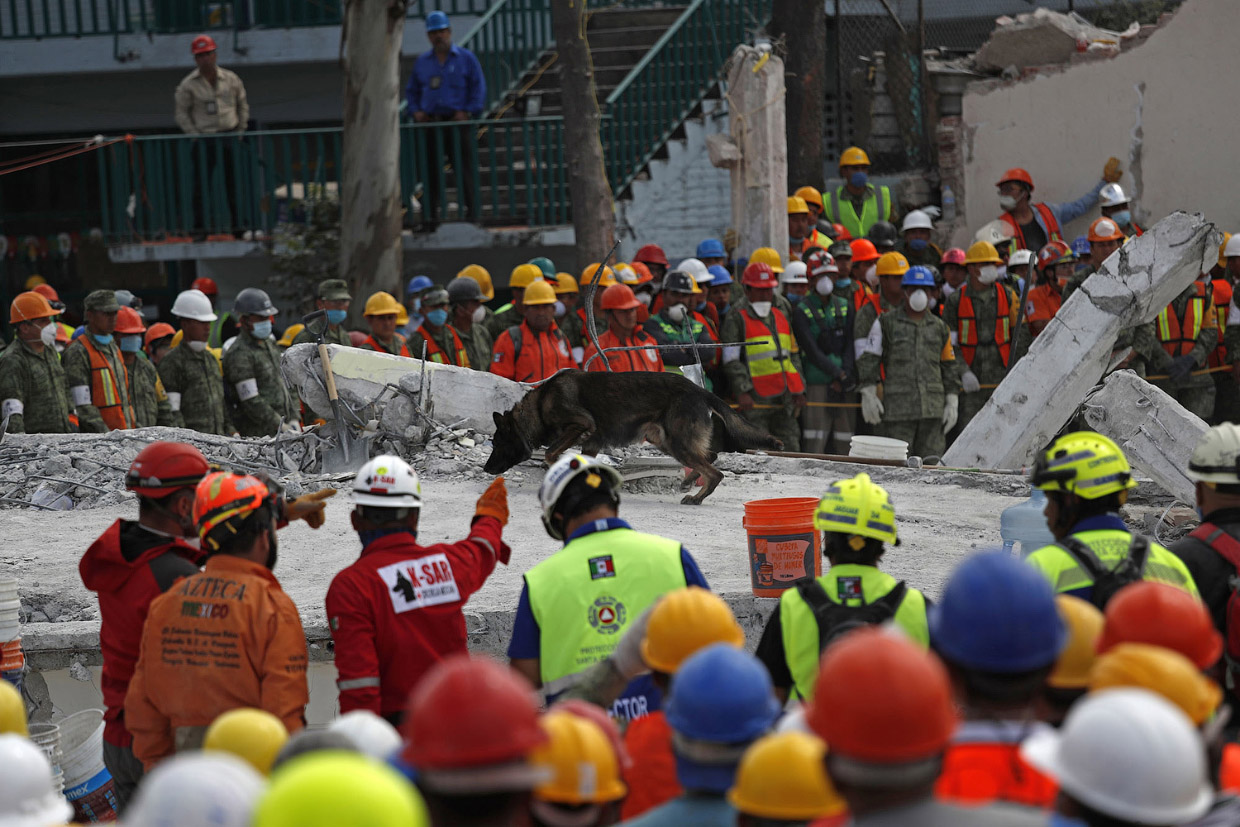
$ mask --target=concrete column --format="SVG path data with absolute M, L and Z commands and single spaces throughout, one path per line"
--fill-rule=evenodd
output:
M 731 168 L 732 226 L 737 230 L 739 241 L 738 255 L 747 256 L 757 247 L 770 246 L 786 255 L 787 243 L 786 199 L 788 195 L 785 92 L 783 61 L 771 52 L 742 44 L 734 52 L 728 69 L 727 88 L 731 134 L 741 156 Z

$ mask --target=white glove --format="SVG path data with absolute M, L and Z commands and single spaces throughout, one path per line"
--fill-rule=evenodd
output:
M 281 433 L 301 433 L 302 429 L 300 422 L 293 420 L 288 420 L 281 423 L 280 430 Z
M 646 634 L 647 625 L 656 601 L 628 626 L 609 658 L 619 674 L 629 680 L 650 672 L 650 668 L 642 659 L 641 646 Z
M 941 216 L 941 209 L 936 205 L 927 205 L 920 208 L 920 210 L 928 215 L 932 218 L 937 219 Z
M 974 373 L 970 370 L 966 370 L 962 377 L 962 383 L 964 392 L 969 393 L 973 393 L 980 390 L 980 382 Z
M 859 389 L 861 400 L 862 416 L 864 421 L 870 425 L 876 425 L 881 422 L 884 409 L 882 402 L 878 397 L 878 390 L 876 385 L 869 385 Z
M 947 394 L 945 398 L 945 403 L 943 417 L 944 433 L 950 432 L 954 427 L 958 419 L 958 395 L 954 394 Z

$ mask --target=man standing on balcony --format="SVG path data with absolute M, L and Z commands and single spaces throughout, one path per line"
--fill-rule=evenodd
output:
M 418 123 L 446 121 L 466 121 L 481 115 L 486 97 L 486 83 L 479 60 L 471 51 L 453 44 L 448 16 L 441 11 L 434 11 L 426 16 L 426 32 L 432 48 L 416 59 L 406 90 L 409 115 Z M 432 231 L 439 221 L 439 188 L 445 160 L 457 169 L 458 196 L 467 206 L 468 220 L 478 219 L 474 196 L 476 153 L 471 128 L 449 128 L 434 130 L 420 130 L 426 169 L 423 193 L 423 230 Z

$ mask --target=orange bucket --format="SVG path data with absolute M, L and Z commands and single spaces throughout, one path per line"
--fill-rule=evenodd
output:
M 749 564 L 753 595 L 760 597 L 777 597 L 801 580 L 821 575 L 821 552 L 822 534 L 813 527 L 814 514 L 819 502 L 818 498 L 797 497 L 756 500 L 745 503 L 743 523 L 748 535 Z
M 25 660 L 20 638 L 15 640 L 0 644 L 0 671 L 5 672 L 22 670 L 25 664 Z

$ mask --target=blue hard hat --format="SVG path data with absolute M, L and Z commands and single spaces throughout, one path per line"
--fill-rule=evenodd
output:
M 700 259 L 705 258 L 709 258 L 722 257 L 726 258 L 727 254 L 721 241 L 713 238 L 709 238 L 702 241 L 697 245 L 695 257 Z
M 449 18 L 444 12 L 436 10 L 431 12 L 426 16 L 425 21 L 426 30 L 428 33 L 450 28 Z
M 417 275 L 409 283 L 406 290 L 406 295 L 408 295 L 428 289 L 434 286 L 433 282 L 429 277 L 422 275 Z
M 1091 246 L 1087 236 L 1083 235 L 1074 239 L 1071 244 L 1071 250 L 1078 258 L 1082 258 L 1091 254 Z
M 918 265 L 908 269 L 904 275 L 902 281 L 902 286 L 908 286 L 925 287 L 934 288 L 936 284 L 933 273 L 928 267 Z
M 1002 552 L 990 551 L 977 554 L 963 562 L 952 575 L 939 602 L 930 609 L 928 617 L 931 646 L 945 660 L 962 668 L 991 673 L 1020 673 L 1053 665 L 1067 641 L 1067 629 L 1057 609 L 1054 592 L 1046 579 L 1037 569 Z
M 733 283 L 733 279 L 727 269 L 721 265 L 712 265 L 707 268 L 709 273 L 714 277 L 708 286 L 719 286 Z

